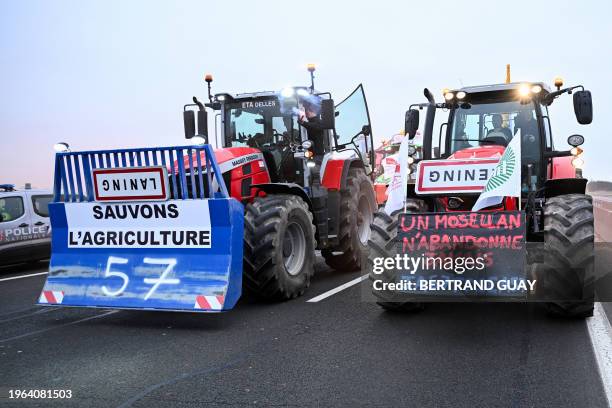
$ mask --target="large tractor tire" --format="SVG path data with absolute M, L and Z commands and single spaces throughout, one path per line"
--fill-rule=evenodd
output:
M 594 305 L 593 269 L 594 249 L 594 222 L 592 200 L 590 196 L 582 194 L 568 194 L 547 199 L 544 209 L 544 263 L 538 266 L 538 279 L 544 279 L 545 296 L 552 301 L 546 304 L 549 313 L 556 316 L 582 318 L 592 316 Z
M 388 215 L 384 210 L 380 210 L 375 214 L 370 237 L 368 258 L 369 270 L 373 270 L 374 258 L 393 258 L 398 254 L 396 240 L 399 223 L 399 215 L 400 211 L 396 211 L 392 215 Z M 425 306 L 420 302 L 408 302 L 400 300 L 397 295 L 376 291 L 372 291 L 377 300 L 377 304 L 387 311 L 408 312 L 414 312 L 422 310 Z M 407 212 L 425 212 L 425 204 L 420 200 L 408 200 L 407 205 Z M 394 277 L 388 272 L 384 272 L 380 275 L 375 275 L 370 272 L 369 280 L 381 279 L 385 282 L 390 282 L 394 281 Z
M 339 213 L 340 218 L 339 233 L 339 243 L 337 247 L 320 251 L 327 265 L 336 270 L 347 271 L 359 270 L 361 266 L 362 255 L 365 255 L 370 234 L 370 226 L 373 220 L 373 215 L 377 208 L 374 190 L 371 182 L 362 168 L 350 168 L 347 179 L 347 187 L 341 191 L 341 199 Z
M 303 199 L 298 196 L 280 194 L 255 198 L 252 204 L 247 205 L 245 217 L 244 260 L 243 282 L 247 291 L 265 300 L 287 300 L 302 295 L 310 283 L 310 279 L 314 272 L 313 262 L 315 258 L 315 230 L 312 220 L 312 215 Z

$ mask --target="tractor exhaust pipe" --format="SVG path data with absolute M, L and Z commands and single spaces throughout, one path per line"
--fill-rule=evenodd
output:
M 432 136 L 435 116 L 436 106 L 435 100 L 433 95 L 429 89 L 425 88 L 424 91 L 424 95 L 428 101 L 429 105 L 427 109 L 425 125 L 424 129 L 423 142 L 423 159 L 428 160 L 432 158 Z

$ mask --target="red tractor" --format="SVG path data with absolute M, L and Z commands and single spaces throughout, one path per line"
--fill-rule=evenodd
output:
M 572 94 L 575 114 L 579 124 L 590 124 L 592 120 L 591 94 L 581 86 L 563 87 L 563 81 L 558 77 L 553 92 L 542 82 L 527 82 L 467 87 L 455 90 L 444 90 L 444 103 L 437 103 L 429 90 L 425 89 L 426 103 L 412 105 L 406 113 L 405 129 L 410 138 L 414 138 L 419 127 L 419 111 L 425 111 L 425 120 L 421 130 L 423 135 L 422 157 L 410 159 L 419 167 L 415 173 L 410 165 L 408 191 L 403 210 L 388 214 L 381 210 L 375 215 L 370 242 L 369 265 L 373 266 L 377 259 L 394 257 L 403 250 L 399 235 L 406 234 L 411 217 L 422 215 L 415 233 L 426 234 L 426 221 L 456 220 L 455 229 L 464 221 L 479 234 L 476 239 L 493 242 L 486 229 L 475 220 L 494 220 L 497 214 L 511 214 L 510 219 L 524 219 L 525 263 L 521 265 L 520 258 L 510 259 L 498 266 L 537 278 L 537 287 L 528 292 L 545 302 L 550 313 L 573 317 L 592 316 L 594 295 L 592 281 L 594 229 L 592 198 L 585 194 L 587 180 L 581 177 L 582 160 L 579 156 L 584 138 L 578 134 L 568 137 L 569 149 L 559 150 L 554 146 L 548 111 L 548 107 L 562 94 Z M 520 197 L 507 196 L 498 203 L 473 213 L 472 209 L 490 176 L 491 166 L 495 167 L 514 137 L 520 137 L 521 160 L 520 165 Z M 397 291 L 374 291 L 377 301 L 383 308 L 393 310 L 420 310 L 423 306 L 423 296 L 399 296 Z M 439 166 L 443 165 L 462 170 L 454 173 Z M 385 275 L 389 282 L 398 277 Z M 404 253 L 412 254 L 409 249 L 404 246 Z M 470 166 L 480 166 L 475 173 Z M 437 239 L 443 236 L 434 230 Z
M 194 104 L 186 105 L 184 111 L 185 137 L 193 142 L 198 139 L 217 146 L 214 153 L 230 195 L 245 205 L 243 286 L 252 292 L 266 299 L 288 299 L 301 295 L 308 286 L 314 271 L 315 250 L 319 250 L 328 265 L 337 270 L 358 270 L 370 235 L 370 225 L 377 207 L 372 182 L 374 161 L 372 133 L 366 100 L 361 84 L 342 102 L 335 106 L 330 93 L 315 91 L 313 80 L 311 86 L 291 87 L 278 91 L 232 94 L 226 93 L 211 94 L 212 76 L 206 75 L 209 102 L 204 104 L 193 98 Z M 215 112 L 215 135 L 209 138 L 207 131 L 207 107 Z M 189 169 L 187 156 L 183 168 Z M 309 65 L 312 80 L 314 67 Z M 198 125 L 196 134 L 196 111 Z

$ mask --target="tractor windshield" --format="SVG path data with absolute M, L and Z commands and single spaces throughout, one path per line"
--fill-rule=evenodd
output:
M 518 101 L 506 101 L 508 102 L 485 103 L 465 103 L 455 109 L 451 133 L 451 152 L 473 147 L 489 145 L 497 145 L 506 146 L 520 129 L 523 141 L 534 143 L 539 141 L 539 128 L 533 103 L 522 104 Z
M 278 99 L 274 97 L 256 98 L 232 102 L 225 105 L 225 146 L 246 146 L 258 148 L 279 145 L 282 141 L 299 140 L 297 121 L 289 110 L 284 112 Z

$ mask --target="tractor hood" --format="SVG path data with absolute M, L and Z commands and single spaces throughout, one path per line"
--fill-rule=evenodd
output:
M 254 161 L 259 161 L 260 167 L 265 168 L 263 155 L 260 150 L 249 147 L 227 147 L 229 148 L 214 149 L 214 155 L 222 173 L 244 164 Z M 183 168 L 186 169 L 190 168 L 190 160 L 194 163 L 198 162 L 195 153 L 192 157 L 186 156 L 183 157 Z M 179 161 L 177 160 L 174 164 L 173 172 L 178 174 L 178 165 Z M 201 157 L 201 163 L 203 163 L 203 154 Z
M 496 158 L 500 158 L 505 150 L 505 146 L 493 145 L 484 146 L 474 147 L 463 149 L 456 152 L 449 156 L 449 159 L 455 159 L 459 160 L 464 159 L 477 159 Z

